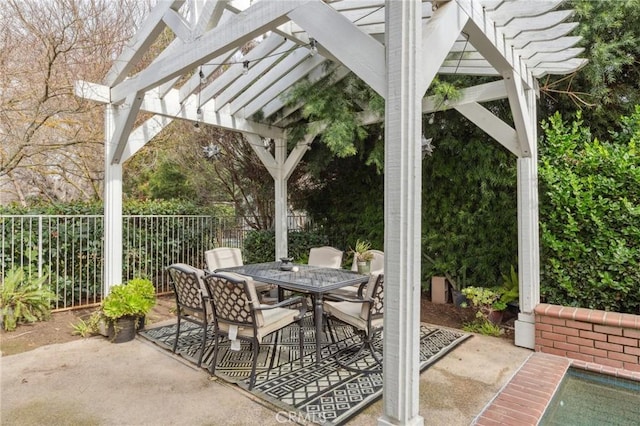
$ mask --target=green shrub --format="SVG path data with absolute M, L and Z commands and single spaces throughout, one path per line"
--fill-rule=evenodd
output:
M 640 313 L 640 198 L 640 153 L 636 145 L 640 140 L 640 107 L 636 107 L 635 115 L 621 118 L 624 130 L 619 134 L 612 134 L 612 142 L 592 140 L 589 129 L 583 125 L 579 114 L 572 124 L 564 123 L 558 113 L 543 124 L 544 138 L 540 151 L 540 160 L 541 272 L 541 293 L 544 300 L 550 303 L 619 312 Z
M 7 331 L 11 331 L 15 329 L 18 324 L 36 322 L 50 318 L 51 308 L 51 303 L 57 296 L 44 285 L 48 276 L 34 279 L 29 279 L 25 278 L 24 270 L 20 268 L 14 268 L 7 273 L 2 282 L 0 290 L 0 308 L 2 327 Z
M 118 285 L 112 286 L 109 295 L 103 300 L 101 308 L 102 312 L 107 319 L 114 320 L 126 316 L 133 316 L 140 317 L 145 315 L 152 309 L 156 302 L 155 289 L 151 281 L 138 278 L 130 280 L 126 285 Z
M 245 262 L 250 263 L 273 262 L 275 258 L 275 234 L 274 230 L 261 230 L 259 231 L 251 231 L 246 234 L 244 241 L 244 251 L 243 255 Z M 288 233 L 288 255 L 297 263 L 306 263 L 308 258 L 309 248 L 328 245 L 328 238 L 322 234 L 311 231 L 297 231 Z

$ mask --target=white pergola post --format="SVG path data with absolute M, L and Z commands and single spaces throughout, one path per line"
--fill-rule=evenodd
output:
M 529 115 L 531 133 L 531 156 L 517 159 L 518 247 L 519 304 L 520 312 L 515 323 L 515 345 L 533 349 L 535 345 L 535 318 L 534 309 L 540 301 L 540 293 L 539 289 L 540 277 L 538 203 L 537 144 L 537 129 L 536 96 L 534 90 L 526 90 L 525 94 Z
M 117 107 L 112 104 L 107 104 L 105 110 L 105 126 L 104 130 L 105 148 L 104 205 L 104 258 L 103 272 L 104 276 L 103 287 L 103 296 L 108 295 L 111 287 L 122 283 L 122 257 L 123 253 L 122 238 L 122 163 L 112 163 L 112 159 L 117 149 L 118 144 L 113 137 L 115 131 L 118 114 Z
M 383 383 L 384 415 L 378 419 L 378 425 L 421 425 L 425 422 L 419 414 L 419 364 L 420 288 L 421 184 L 421 148 L 419 143 L 421 131 L 421 100 L 423 94 L 420 90 L 421 8 L 421 2 L 386 0 L 386 74 L 387 82 L 385 114 L 385 195 L 384 212 L 385 234 L 385 294 Z
M 284 172 L 284 166 L 287 156 L 287 148 L 285 139 L 279 138 L 274 140 L 275 146 L 275 161 L 278 166 L 274 175 L 273 173 L 275 190 L 275 235 L 276 239 L 275 256 L 275 260 L 287 256 L 288 252 L 287 235 L 288 231 L 287 220 L 287 202 L 288 198 L 287 183 L 287 177 Z

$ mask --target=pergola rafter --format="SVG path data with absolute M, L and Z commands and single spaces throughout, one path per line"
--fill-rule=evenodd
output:
M 288 152 L 285 137 L 291 114 L 303 105 L 288 106 L 284 98 L 301 79 L 315 82 L 332 73 L 337 82 L 353 72 L 386 100 L 386 113 L 383 118 L 364 108 L 359 115 L 364 124 L 385 121 L 385 296 L 385 414 L 379 424 L 422 424 L 417 405 L 417 354 L 420 282 L 420 138 L 422 114 L 454 108 L 516 156 L 518 167 L 518 201 L 520 313 L 516 326 L 516 344 L 532 348 L 534 336 L 533 310 L 539 299 L 539 250 L 538 245 L 536 115 L 537 79 L 550 74 L 568 75 L 584 65 L 578 38 L 569 35 L 577 23 L 567 22 L 573 11 L 559 9 L 563 0 L 434 0 L 412 1 L 372 0 L 159 0 L 105 77 L 104 84 L 76 82 L 77 95 L 105 104 L 105 291 L 122 280 L 122 164 L 177 118 L 243 133 L 275 181 L 276 258 L 287 255 L 286 231 L 287 180 L 326 123 L 313 123 L 314 132 Z M 424 94 L 438 74 L 495 77 L 492 82 L 461 89 L 461 98 L 444 103 Z M 176 38 L 136 74 L 132 73 L 164 30 Z M 507 98 L 514 122 L 504 122 L 481 104 Z M 262 146 L 263 138 L 274 139 L 275 156 Z M 133 130 L 139 112 L 153 114 Z

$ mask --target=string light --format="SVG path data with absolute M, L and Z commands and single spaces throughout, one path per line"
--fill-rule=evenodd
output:
M 309 46 L 310 46 L 309 50 L 310 56 L 315 56 L 315 55 L 317 52 L 317 43 L 315 39 L 314 38 L 310 38 L 310 41 Z
M 243 63 L 243 71 L 242 71 L 244 75 L 247 75 L 249 71 L 249 61 L 247 60 L 246 59 Z

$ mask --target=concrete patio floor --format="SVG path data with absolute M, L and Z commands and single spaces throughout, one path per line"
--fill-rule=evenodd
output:
M 0 425 L 197 425 L 294 424 L 299 419 L 292 413 L 279 411 L 234 385 L 210 378 L 206 371 L 197 368 L 140 337 L 129 343 L 111 344 L 101 336 L 88 339 L 42 347 L 32 351 L 0 358 Z M 533 352 L 516 346 L 504 339 L 474 335 L 420 375 L 420 412 L 427 425 L 469 425 Z M 382 413 L 381 399 L 350 420 L 348 425 L 373 425 Z

